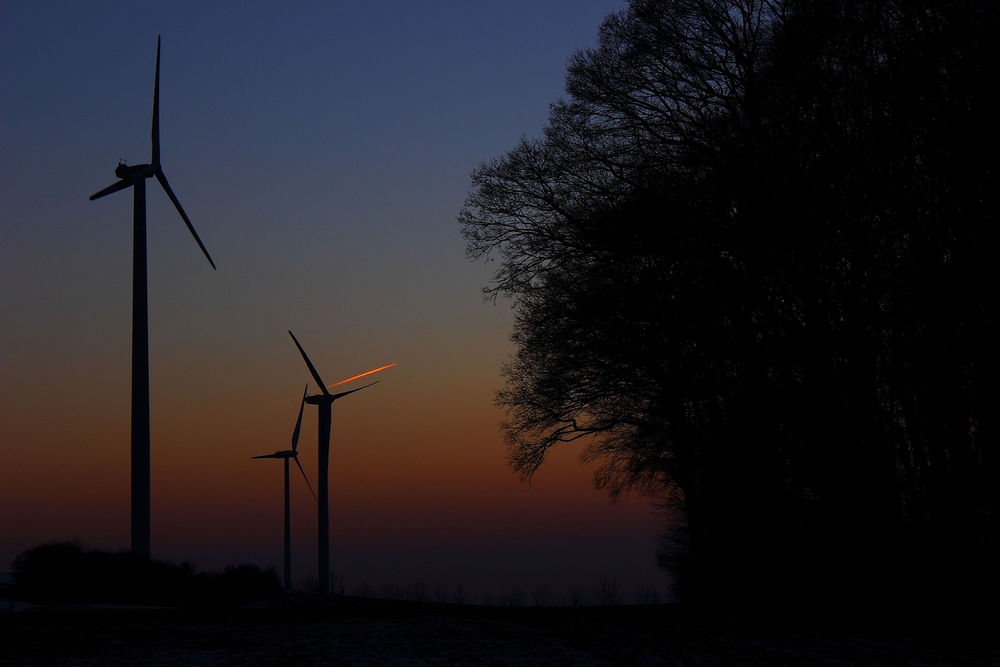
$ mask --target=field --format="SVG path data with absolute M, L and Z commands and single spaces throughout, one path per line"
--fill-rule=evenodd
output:
M 391 665 L 606 665 L 1000 665 L 1000 640 L 994 630 L 997 617 L 937 608 L 933 613 L 891 607 L 843 606 L 835 611 L 810 609 L 691 609 L 668 605 L 569 608 L 493 607 L 422 604 L 339 597 L 331 602 L 296 600 L 266 607 L 209 611 L 76 607 L 41 607 L 15 612 L 0 612 L 0 662 L 6 665 L 60 664 L 65 665 L 129 664 L 158 665 L 322 664 Z

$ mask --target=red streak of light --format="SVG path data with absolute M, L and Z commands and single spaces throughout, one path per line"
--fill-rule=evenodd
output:
M 382 370 L 398 365 L 397 363 L 391 363 L 359 374 L 340 381 L 326 386 L 328 388 L 335 387 Z M 293 401 L 296 397 L 293 396 L 274 403 L 274 406 L 279 406 Z
M 330 388 L 341 385 L 354 380 L 397 365 L 397 363 L 391 363 L 359 374 L 340 381 L 326 386 Z

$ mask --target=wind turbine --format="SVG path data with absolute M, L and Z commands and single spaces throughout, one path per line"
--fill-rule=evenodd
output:
M 291 551 L 289 473 L 289 459 L 294 459 L 311 493 L 316 498 L 305 472 L 298 459 L 297 447 L 308 385 L 306 385 L 300 405 L 300 409 L 291 440 L 292 444 L 291 450 L 278 451 L 272 454 L 250 457 L 254 459 L 274 458 L 284 460 L 284 527 L 283 564 L 284 586 L 286 590 L 291 590 Z
M 145 180 L 154 176 L 163 188 L 214 270 L 214 263 L 170 186 L 160 165 L 159 113 L 158 109 L 159 83 L 160 39 L 158 35 L 154 87 L 151 139 L 152 155 L 150 163 L 130 166 L 120 162 L 115 171 L 118 181 L 89 197 L 91 201 L 129 187 L 133 188 L 133 260 L 132 357 L 131 466 L 131 548 L 133 553 L 148 558 L 150 554 L 150 467 L 149 400 L 148 317 L 146 211 Z
M 332 419 L 332 403 L 338 399 L 373 385 L 376 381 L 353 390 L 331 394 L 301 345 L 292 332 L 288 331 L 322 393 L 304 398 L 305 402 L 318 407 L 318 582 L 320 594 L 328 594 L 330 590 L 330 560 L 328 470 Z M 339 382 L 332 387 L 396 364 L 390 364 Z

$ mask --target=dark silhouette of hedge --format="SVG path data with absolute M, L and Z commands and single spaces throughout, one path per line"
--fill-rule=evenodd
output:
M 17 599 L 38 603 L 82 603 L 159 605 L 192 607 L 211 606 L 237 606 L 253 601 L 277 599 L 281 594 L 281 588 L 275 571 L 248 564 L 227 567 L 223 572 L 197 573 L 190 563 L 175 564 L 164 561 L 150 560 L 126 551 L 113 552 L 84 549 L 78 542 L 57 542 L 43 544 L 24 551 L 13 561 L 14 575 L 13 595 Z

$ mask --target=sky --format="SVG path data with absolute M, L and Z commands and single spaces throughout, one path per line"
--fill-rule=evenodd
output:
M 546 585 L 554 598 L 614 576 L 626 599 L 642 586 L 664 591 L 668 580 L 654 560 L 663 521 L 641 497 L 612 501 L 593 485 L 593 466 L 579 462 L 579 445 L 557 450 L 528 485 L 507 467 L 494 394 L 503 384 L 499 369 L 512 352 L 510 303 L 482 301 L 493 268 L 466 258 L 457 220 L 475 166 L 542 132 L 550 104 L 562 96 L 566 64 L 575 50 L 594 45 L 602 17 L 625 6 L 621 0 L 274 2 L 1 2 L 0 7 L 0 498 L 0 571 L 22 550 L 44 541 L 78 538 L 88 548 L 128 548 L 132 196 L 126 191 L 92 202 L 88 196 L 113 182 L 116 163 L 147 163 L 156 37 L 162 34 L 160 116 L 163 170 L 218 267 L 213 272 L 158 184 L 147 183 L 153 556 L 213 569 L 244 561 L 281 569 L 282 464 L 249 457 L 288 448 L 302 386 L 311 378 L 286 330 L 293 330 L 328 384 L 386 363 L 376 386 L 336 402 L 330 468 L 333 570 L 346 588 L 462 584 L 470 600 Z M 297 583 L 316 572 L 316 505 L 300 479 L 293 479 L 293 564 Z M 307 405 L 300 448 L 302 464 L 316 484 L 316 410 Z

